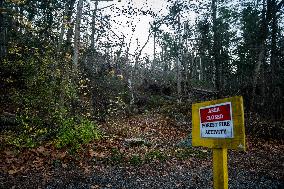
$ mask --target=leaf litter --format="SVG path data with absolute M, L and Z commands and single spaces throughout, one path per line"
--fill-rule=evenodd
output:
M 182 188 L 189 184 L 193 186 L 208 187 L 212 187 L 212 154 L 210 149 L 202 148 L 181 148 L 176 146 L 179 142 L 187 137 L 190 132 L 190 124 L 185 127 L 181 127 L 173 120 L 168 117 L 155 113 L 151 114 L 147 113 L 126 118 L 113 119 L 99 126 L 105 135 L 103 139 L 85 145 L 74 154 L 67 149 L 57 149 L 50 144 L 46 144 L 33 149 L 23 149 L 16 151 L 8 147 L 0 152 L 1 162 L 0 168 L 1 172 L 0 176 L 5 182 L 1 183 L 0 186 L 7 186 L 11 188 L 16 185 L 20 187 L 23 181 L 26 185 L 42 187 L 51 186 L 55 186 L 56 181 L 61 179 L 62 183 L 77 182 L 86 184 L 91 188 L 117 188 L 111 178 L 120 178 L 123 174 L 124 184 L 127 182 L 131 183 L 134 178 L 140 182 L 146 182 L 139 186 L 142 188 L 154 188 L 160 183 L 164 183 L 163 178 L 169 178 L 174 184 L 168 183 L 169 187 L 178 188 Z M 254 186 L 260 178 L 264 178 L 273 181 L 277 181 L 276 184 L 283 184 L 284 157 L 283 156 L 284 147 L 282 141 L 267 141 L 248 137 L 247 142 L 248 152 L 229 151 L 228 157 L 230 178 L 239 178 L 239 181 L 234 188 L 243 188 L 239 183 L 247 183 L 243 186 Z M 148 143 L 132 146 L 127 145 L 125 141 L 132 138 L 142 139 Z M 99 178 L 107 180 L 105 183 L 95 179 Z M 249 174 L 248 178 L 238 174 Z M 26 180 L 22 181 L 20 178 L 25 176 Z M 42 180 L 35 183 L 34 179 Z M 113 176 L 112 173 L 121 175 Z M 200 184 L 207 180 L 206 184 Z M 155 178 L 160 181 L 154 182 Z M 233 179 L 229 182 L 235 183 Z M 254 183 L 251 185 L 248 184 L 250 182 Z

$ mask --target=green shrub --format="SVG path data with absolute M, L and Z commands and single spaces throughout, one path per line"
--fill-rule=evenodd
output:
M 157 150 L 153 150 L 155 151 L 152 151 L 146 154 L 145 156 L 145 160 L 146 162 L 150 162 L 154 160 L 165 161 L 167 158 L 163 153 Z
M 196 153 L 195 152 L 192 148 L 181 148 L 183 149 L 178 149 L 175 151 L 175 155 L 178 159 L 183 160 L 185 160 L 195 155 L 192 155 Z
M 147 107 L 151 109 L 155 108 L 160 107 L 165 104 L 165 100 L 162 96 L 156 95 L 152 95 L 151 97 L 150 95 L 149 101 L 147 105 Z
M 76 149 L 80 148 L 81 144 L 85 144 L 88 143 L 93 140 L 98 139 L 99 139 L 101 135 L 96 127 L 95 123 L 92 122 L 86 119 L 82 118 L 77 122 L 76 122 L 74 118 L 70 118 L 63 121 L 62 125 L 59 130 L 56 141 L 55 142 L 55 146 L 58 148 L 69 146 Z
M 40 143 L 42 138 L 46 135 L 48 131 L 46 127 L 45 129 L 41 124 L 42 124 L 41 121 L 36 118 L 32 119 L 21 118 L 17 118 L 20 125 L 19 132 L 21 134 L 15 133 L 9 133 L 9 140 L 5 141 L 10 145 L 12 145 L 19 148 L 32 148 L 38 146 Z M 36 124 L 41 125 L 41 126 L 40 127 L 34 126 Z
M 180 148 L 175 151 L 175 155 L 178 159 L 183 160 L 189 159 L 190 157 L 194 157 L 202 159 L 208 157 L 208 153 L 207 151 L 197 150 L 196 150 L 192 148 Z
M 132 155 L 129 161 L 131 165 L 137 166 L 141 164 L 142 164 L 143 160 L 142 159 L 139 155 L 134 155 L 136 154 Z
M 111 151 L 110 163 L 113 164 L 118 164 L 122 163 L 124 158 L 124 154 L 119 151 L 120 150 L 116 148 L 112 148 Z
M 37 146 L 38 144 L 35 140 L 35 139 L 26 134 L 20 134 L 22 135 L 12 137 L 10 141 L 7 143 L 9 144 L 19 148 L 33 148 Z

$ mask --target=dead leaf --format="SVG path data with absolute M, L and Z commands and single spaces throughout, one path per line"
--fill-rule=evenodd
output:
M 9 156 L 12 156 L 14 154 L 13 151 L 5 151 L 5 154 Z
M 95 151 L 94 155 L 99 158 L 104 158 L 106 155 L 104 152 L 96 153 Z
M 43 153 L 45 150 L 46 149 L 42 146 L 41 146 L 37 148 L 37 150 L 39 153 Z
M 93 149 L 89 149 L 89 153 L 91 157 L 94 157 L 95 155 L 95 153 Z
M 62 167 L 65 168 L 69 167 L 68 166 L 67 164 L 62 163 Z
M 84 166 L 83 169 L 84 169 L 84 173 L 87 174 L 91 173 L 91 166 Z
M 18 170 L 10 170 L 7 172 L 11 175 L 12 175 L 18 172 Z
M 96 189 L 101 187 L 98 185 L 93 185 L 92 184 L 91 189 Z
M 57 157 L 62 159 L 66 156 L 66 152 L 65 151 L 63 152 L 59 152 L 57 155 Z

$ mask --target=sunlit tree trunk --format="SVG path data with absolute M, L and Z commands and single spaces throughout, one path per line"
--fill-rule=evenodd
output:
M 80 29 L 82 13 L 83 4 L 83 0 L 79 0 L 77 6 L 76 22 L 75 27 L 74 45 L 73 64 L 75 69 L 77 68 L 78 64 L 79 50 L 80 34 Z
M 58 53 L 60 53 L 63 42 L 64 35 L 65 33 L 65 29 L 67 24 L 67 20 L 66 18 L 68 14 L 68 2 L 67 4 L 66 2 L 65 7 L 62 17 L 62 23 L 61 27 L 60 32 L 58 43 Z
M 68 3 L 68 10 L 66 16 L 66 21 L 68 28 L 66 36 L 66 46 L 68 53 L 71 53 L 71 40 L 73 33 L 73 25 L 72 21 L 73 9 L 75 4 L 75 0 L 69 0 Z
M 96 15 L 98 3 L 98 0 L 96 0 L 95 3 L 95 7 L 93 11 L 91 27 L 92 31 L 91 36 L 91 49 L 94 50 L 95 46 L 95 38 L 94 40 L 95 36 L 96 28 L 95 26 L 96 22 Z

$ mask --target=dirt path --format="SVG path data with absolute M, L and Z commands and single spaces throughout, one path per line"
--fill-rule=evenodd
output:
M 207 149 L 178 147 L 177 144 L 188 136 L 190 130 L 188 123 L 178 123 L 167 117 L 157 114 L 147 114 L 116 120 L 111 120 L 107 123 L 100 126 L 106 134 L 106 138 L 85 146 L 78 154 L 73 154 L 69 151 L 64 149 L 58 150 L 49 145 L 42 146 L 31 150 L 26 150 L 19 152 L 14 150 L 8 149 L 0 153 L 1 160 L 0 165 L 0 188 L 114 188 L 212 188 L 212 155 L 211 151 Z M 247 138 L 248 152 L 229 151 L 229 182 L 230 188 L 284 188 L 284 155 L 283 157 L 284 145 L 276 141 L 266 141 Z M 144 142 L 131 144 L 128 139 L 134 139 L 140 139 Z

